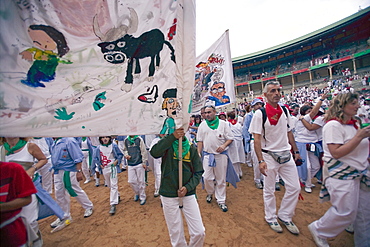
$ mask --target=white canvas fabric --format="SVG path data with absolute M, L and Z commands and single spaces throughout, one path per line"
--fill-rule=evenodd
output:
M 231 103 L 235 103 L 235 96 L 234 81 L 230 48 L 229 35 L 228 29 L 222 36 L 205 51 L 196 58 L 195 67 L 195 79 L 192 97 L 192 113 L 198 113 L 201 107 L 208 105 L 213 105 L 217 107 L 225 106 Z M 218 88 L 219 92 L 212 91 L 212 88 Z M 223 82 L 224 84 L 223 92 L 220 88 Z
M 41 1 L 33 0 L 25 2 L 5 0 L 0 3 L 0 11 L 10 18 L 1 18 L 0 25 L 4 28 L 0 35 L 1 42 L 0 57 L 1 68 L 0 75 L 1 136 L 36 136 L 51 137 L 57 133 L 61 136 L 88 136 L 154 134 L 159 133 L 168 115 L 167 110 L 161 108 L 167 89 L 177 89 L 177 105 L 173 117 L 178 128 L 188 123 L 188 108 L 194 81 L 195 47 L 195 1 L 184 0 L 174 1 L 170 0 L 154 1 L 137 0 L 103 1 L 72 0 L 68 1 L 50 0 Z M 41 30 L 32 30 L 44 25 L 49 29 L 55 29 L 58 33 Z M 61 48 L 54 46 L 58 43 Z

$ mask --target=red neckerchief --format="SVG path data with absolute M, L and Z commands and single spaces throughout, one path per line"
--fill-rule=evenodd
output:
M 275 125 L 277 124 L 280 117 L 282 113 L 282 109 L 279 104 L 278 106 L 277 104 L 277 108 L 275 108 L 268 103 L 267 102 L 265 107 L 266 109 L 266 113 L 271 125 Z
M 237 122 L 237 120 L 233 119 L 229 119 L 228 121 L 233 125 L 235 125 Z
M 337 121 L 341 123 L 342 124 L 349 125 L 353 125 L 356 130 L 358 129 L 357 122 L 357 120 L 353 119 L 351 119 L 345 123 L 341 120 L 337 118 L 334 118 L 327 121 L 327 122 L 335 120 L 333 121 Z

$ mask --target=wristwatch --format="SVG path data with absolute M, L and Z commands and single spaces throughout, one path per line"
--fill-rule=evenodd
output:
M 260 160 L 259 163 L 259 164 L 265 162 L 264 160 Z
M 76 171 L 78 172 L 82 172 L 82 170 L 80 169 L 78 170 Z
M 299 151 L 295 151 L 292 153 L 296 154 L 299 154 Z

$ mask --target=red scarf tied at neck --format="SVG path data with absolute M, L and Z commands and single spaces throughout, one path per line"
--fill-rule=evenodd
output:
M 357 122 L 357 120 L 353 119 L 348 120 L 347 122 L 343 122 L 343 121 L 337 118 L 333 118 L 329 120 L 326 122 L 332 121 L 332 120 L 340 122 L 342 124 L 349 125 L 353 125 L 355 129 L 358 129 Z
M 282 113 L 282 109 L 279 104 L 278 106 L 277 104 L 277 108 L 275 108 L 268 103 L 267 102 L 265 107 L 266 109 L 266 113 L 268 118 L 271 125 L 275 125 L 277 124 L 280 117 Z
M 235 125 L 237 122 L 237 120 L 233 119 L 229 119 L 228 121 L 233 125 Z

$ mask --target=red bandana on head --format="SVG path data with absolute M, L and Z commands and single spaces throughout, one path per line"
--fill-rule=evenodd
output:
M 229 119 L 228 121 L 233 125 L 235 125 L 237 122 L 237 120 L 233 119 Z
M 266 113 L 268 118 L 271 125 L 275 125 L 277 124 L 280 117 L 282 113 L 282 109 L 281 109 L 280 105 L 277 105 L 277 108 L 275 108 L 268 103 L 267 102 L 265 107 L 266 109 Z

